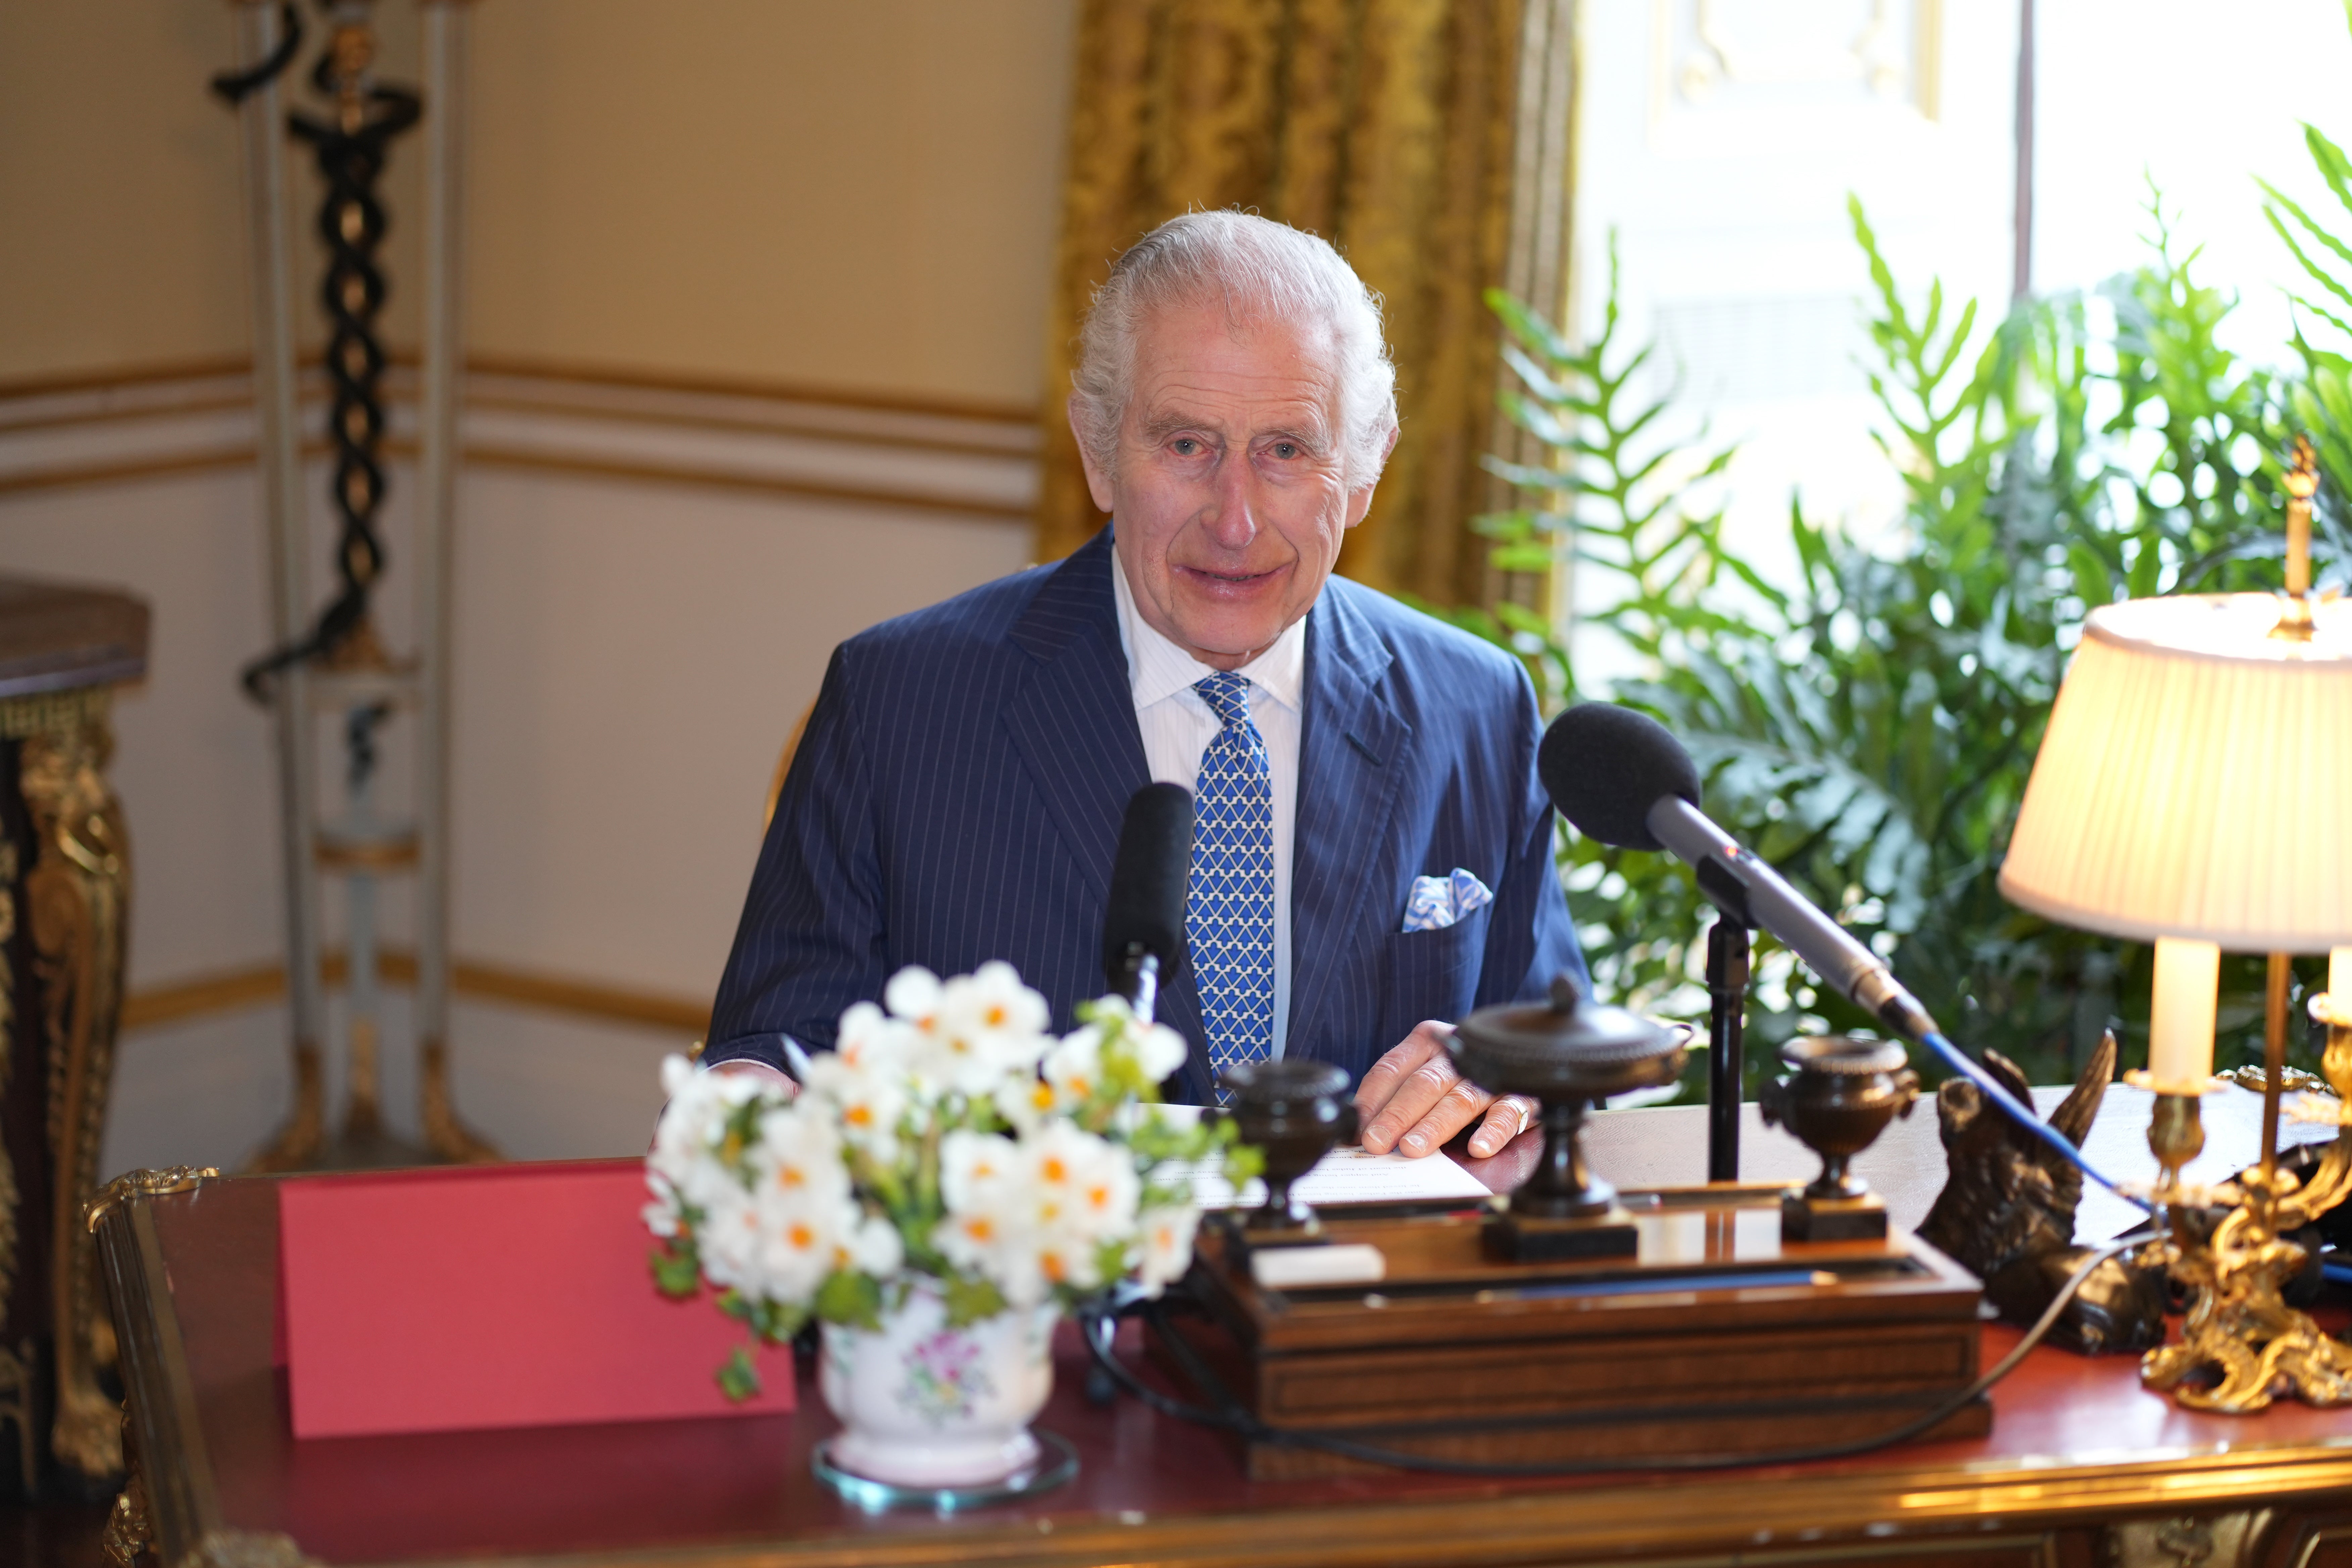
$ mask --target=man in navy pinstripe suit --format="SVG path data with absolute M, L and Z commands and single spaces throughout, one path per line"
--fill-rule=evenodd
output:
M 829 1047 L 839 1013 L 911 963 L 947 975 L 1009 959 L 1067 1027 L 1073 1005 L 1103 990 L 1098 949 L 1113 853 L 1128 797 L 1155 777 L 1202 788 L 1203 819 L 1255 847 L 1255 897 L 1202 909 L 1203 858 L 1194 858 L 1192 965 L 1162 990 L 1159 1015 L 1194 1046 L 1181 1082 L 1189 1099 L 1207 1100 L 1209 1058 L 1272 1053 L 1331 1060 L 1359 1078 L 1367 1148 L 1425 1155 L 1474 1122 L 1470 1154 L 1490 1155 L 1530 1124 L 1533 1107 L 1457 1080 L 1443 1050 L 1444 1022 L 1478 1005 L 1542 995 L 1555 973 L 1586 976 L 1551 858 L 1551 812 L 1535 774 L 1540 721 L 1526 674 L 1503 652 L 1332 574 L 1346 530 L 1362 520 L 1397 431 L 1392 379 L 1373 297 L 1321 239 L 1241 213 L 1196 213 L 1170 221 L 1121 258 L 1088 314 L 1070 409 L 1093 496 L 1114 524 L 1063 563 L 1022 573 L 864 632 L 836 650 L 777 806 L 714 1010 L 709 1061 L 729 1071 L 783 1071 L 788 1049 Z M 1264 956 L 1211 974 L 1218 1031 L 1252 1018 L 1247 1038 L 1203 1035 L 1204 920 L 1222 952 Z

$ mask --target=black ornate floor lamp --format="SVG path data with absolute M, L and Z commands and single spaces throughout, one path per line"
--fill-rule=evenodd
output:
M 263 499 L 271 545 L 274 647 L 243 672 L 247 691 L 273 708 L 277 722 L 294 1074 L 293 1111 L 252 1163 L 264 1170 L 495 1159 L 495 1152 L 459 1121 L 452 1106 L 447 1054 L 449 573 L 459 368 L 460 121 L 468 5 L 462 0 L 425 0 L 421 7 L 426 79 L 420 92 L 377 80 L 370 0 L 328 0 L 320 6 L 325 34 L 307 77 L 319 108 L 288 112 L 280 100 L 305 43 L 298 7 L 236 0 L 244 66 L 213 83 L 242 118 Z M 395 142 L 421 124 L 425 163 L 424 342 L 419 362 L 420 424 L 415 543 L 415 654 L 397 658 L 384 647 L 372 607 L 387 560 L 376 526 L 385 496 L 386 352 L 376 325 L 388 286 L 376 260 L 388 222 L 376 188 Z M 312 153 L 325 189 L 316 225 L 329 259 L 320 295 L 331 330 L 325 354 L 336 533 L 334 596 L 313 614 L 307 571 L 310 541 L 303 494 L 286 142 L 289 133 Z M 378 892 L 391 876 L 415 878 L 415 1005 L 423 1148 L 391 1138 L 381 1117 Z M 329 879 L 341 883 L 346 930 L 346 1098 L 339 1127 L 329 1124 L 323 1049 L 328 1033 L 320 889 Z M 378 730 L 399 717 L 414 722 L 415 810 L 404 818 L 380 809 Z M 312 726 L 322 714 L 341 724 L 341 809 L 325 817 Z

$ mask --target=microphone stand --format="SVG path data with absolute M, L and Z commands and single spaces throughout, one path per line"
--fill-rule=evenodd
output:
M 1160 976 L 1160 959 L 1139 942 L 1130 942 L 1118 971 L 1113 977 L 1115 990 L 1129 1000 L 1136 1017 L 1147 1026 L 1155 1021 L 1157 993 Z
M 1706 976 L 1710 998 L 1708 1094 L 1709 1114 L 1708 1182 L 1736 1182 L 1738 1178 L 1744 1050 L 1744 1006 L 1751 968 L 1752 941 L 1748 927 L 1726 915 L 1719 914 L 1709 929 Z
M 1701 890 L 1720 911 L 1708 932 L 1706 978 L 1710 998 L 1708 1074 L 1708 1182 L 1738 1181 L 1743 1088 L 1745 1003 L 1751 974 L 1753 923 L 1743 888 L 1711 861 L 1698 868 L 1696 879 Z

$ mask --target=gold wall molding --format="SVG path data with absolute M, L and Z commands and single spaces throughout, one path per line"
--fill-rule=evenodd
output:
M 1010 423 L 1034 423 L 1039 411 L 1036 405 L 913 392 L 898 392 L 786 380 L 674 373 L 585 363 L 491 354 L 467 357 L 467 374 L 510 376 L 550 383 L 744 397 Z M 144 389 L 211 380 L 249 378 L 250 357 L 236 355 L 152 362 L 52 375 L 0 379 L 0 428 L 9 426 L 8 406 L 31 399 L 95 395 L 117 401 Z M 414 353 L 394 349 L 390 355 L 395 383 L 416 364 Z M 320 363 L 314 353 L 304 360 L 304 374 L 316 375 Z
M 467 374 L 515 376 L 553 383 L 750 397 L 782 402 L 799 402 L 978 420 L 1034 424 L 1039 413 L 1036 405 L 912 392 L 895 392 L 793 381 L 643 370 L 612 365 L 492 354 L 467 356 Z M 405 363 L 405 356 L 395 355 L 395 363 Z
M 1034 408 L 978 400 L 484 357 L 469 363 L 461 439 L 468 465 L 629 482 L 696 485 L 798 500 L 911 510 L 1001 525 L 1027 521 L 1034 508 L 1039 441 Z M 156 479 L 252 465 L 256 454 L 250 378 L 245 362 L 213 359 L 0 384 L 0 495 Z M 415 387 L 412 367 L 397 363 L 387 380 L 393 427 L 386 453 L 400 462 L 415 458 Z M 305 424 L 321 422 L 327 388 L 314 364 L 301 376 Z M 306 442 L 306 458 L 323 455 L 323 442 Z
M 530 1009 L 678 1031 L 698 1037 L 707 1031 L 709 1008 L 707 1001 L 460 958 L 452 963 L 451 987 L 459 995 Z M 286 994 L 284 965 L 267 963 L 219 971 L 133 992 L 124 999 L 120 1025 L 126 1032 L 266 1005 Z M 389 948 L 379 953 L 378 976 L 383 985 L 414 985 L 415 956 L 405 949 Z M 348 974 L 347 957 L 341 950 L 330 950 L 321 962 L 322 981 L 331 988 L 343 985 Z

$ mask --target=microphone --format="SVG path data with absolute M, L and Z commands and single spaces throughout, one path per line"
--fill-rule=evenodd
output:
M 1662 724 L 1633 709 L 1591 701 L 1570 708 L 1552 722 L 1538 748 L 1539 778 L 1562 815 L 1583 835 L 1616 847 L 1670 850 L 1699 871 L 1701 889 L 1735 917 L 1769 931 L 1822 979 L 1904 1037 L 1922 1041 L 1938 1027 L 1921 1004 L 1895 978 L 1884 962 L 1699 811 L 1699 773 L 1686 751 Z
M 1153 783 L 1134 793 L 1126 809 L 1113 867 L 1103 938 L 1103 962 L 1109 986 L 1130 1002 L 1139 1016 L 1149 1023 L 1153 1018 L 1159 985 L 1176 977 L 1184 961 L 1186 902 L 1194 833 L 1194 801 L 1191 792 L 1172 783 Z
M 1580 833 L 1617 848 L 1668 849 L 1695 868 L 1701 890 L 1731 918 L 1769 930 L 1820 977 L 1901 1036 L 1927 1047 L 2032 1132 L 2111 1191 L 2117 1185 L 2084 1160 L 2080 1151 L 1958 1048 L 1881 959 L 1699 811 L 1700 775 L 1687 752 L 1662 724 L 1638 711 L 1613 704 L 1589 702 L 1570 707 L 1551 723 L 1538 747 L 1538 774 L 1558 809 Z

